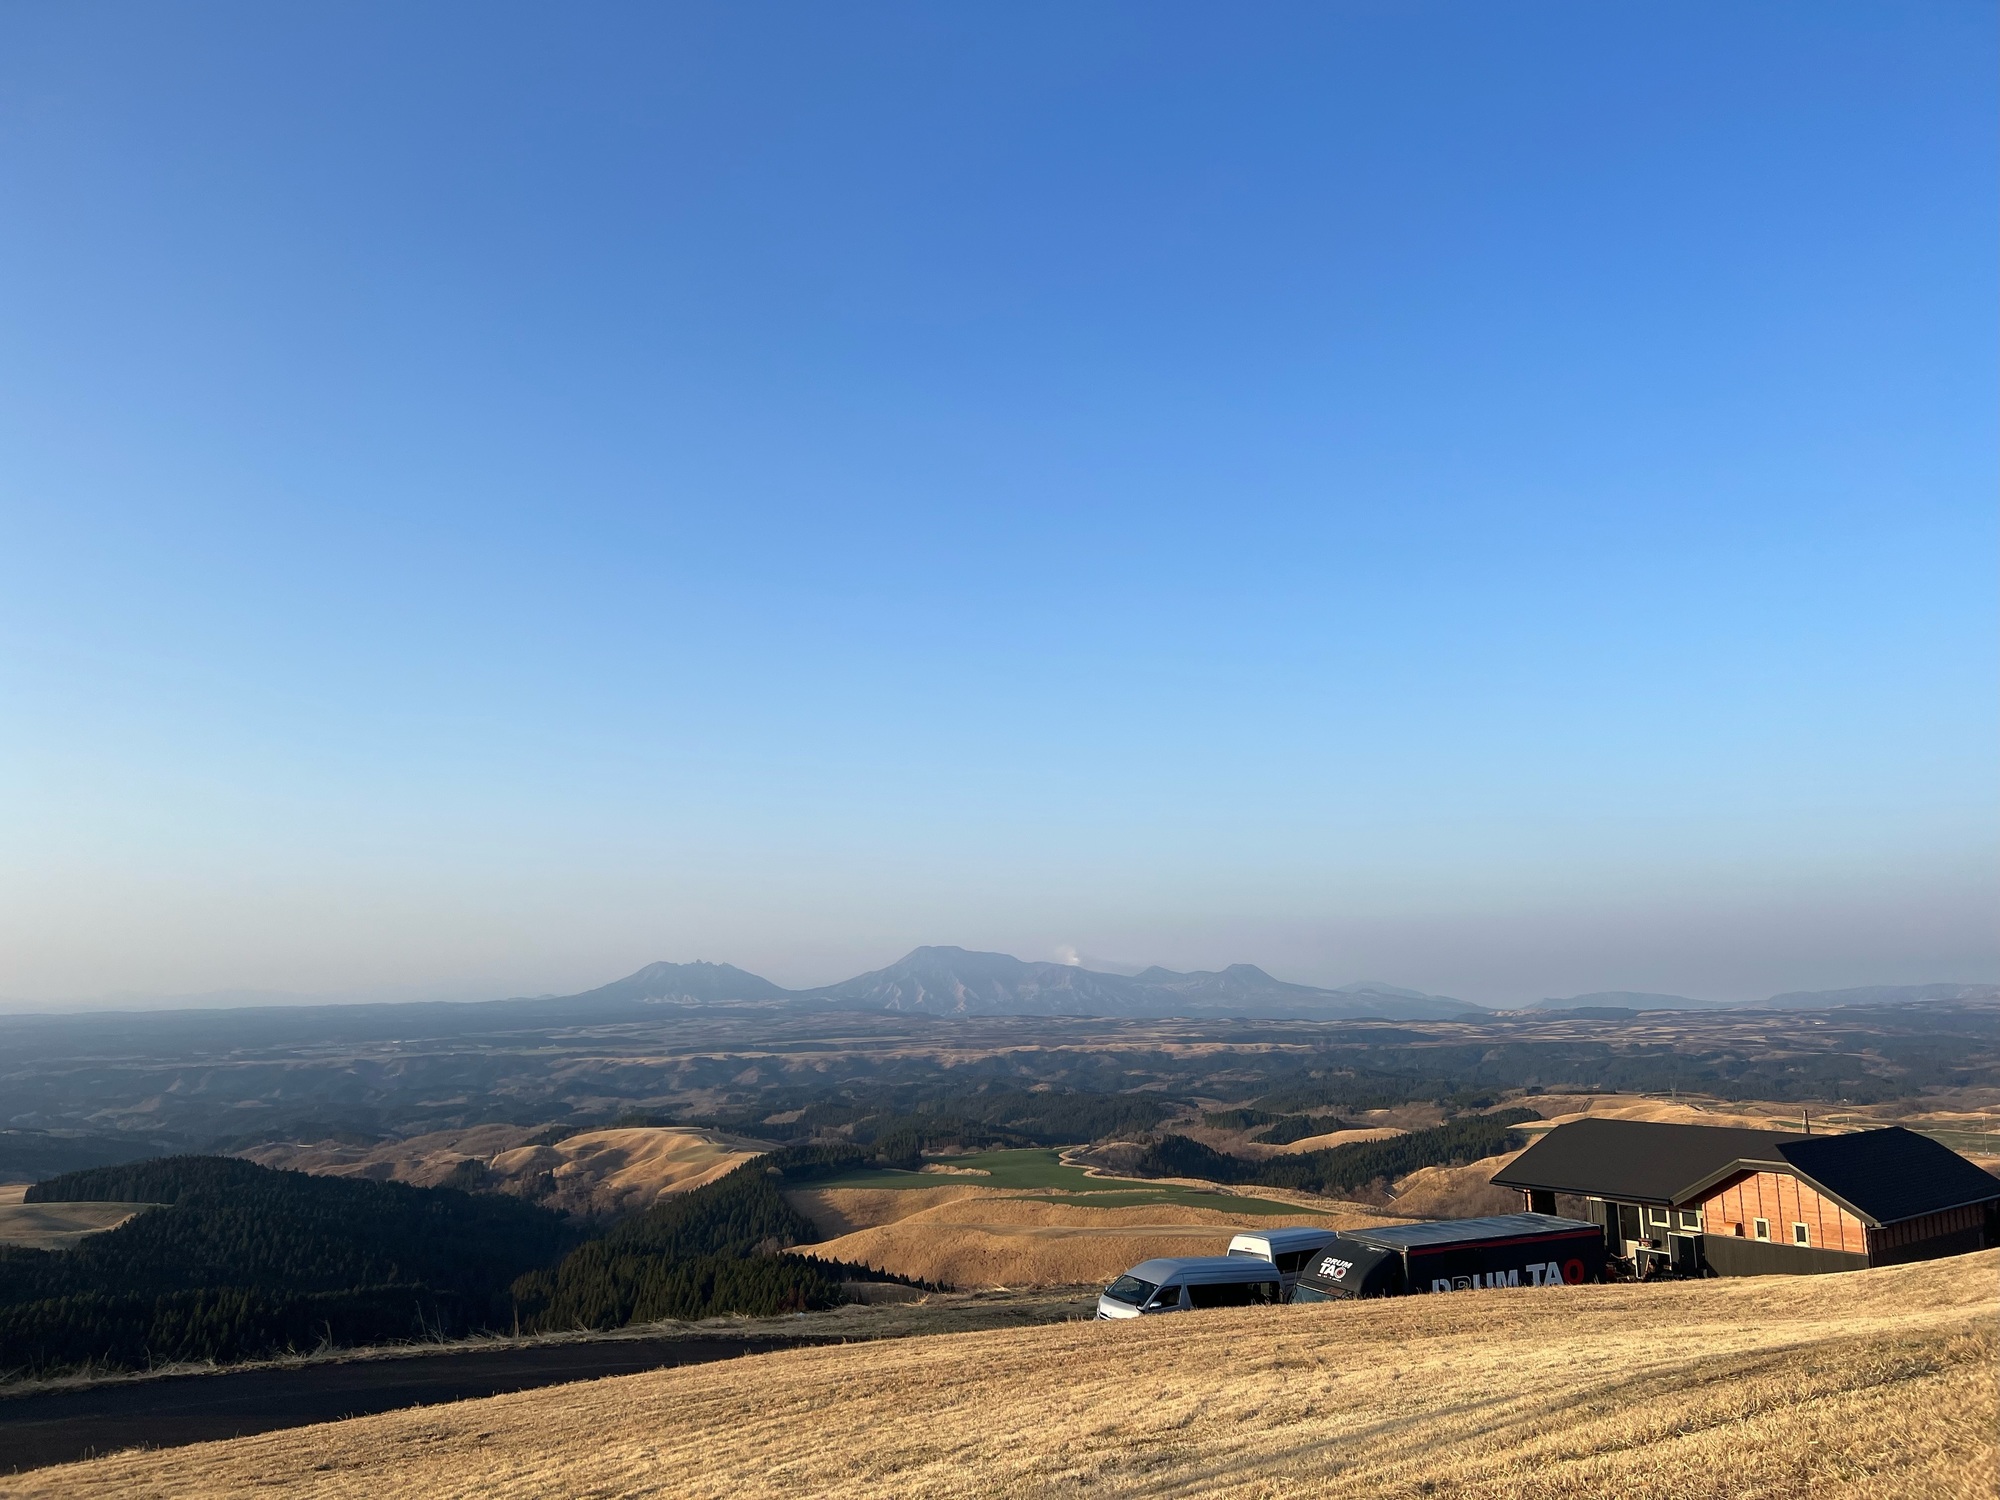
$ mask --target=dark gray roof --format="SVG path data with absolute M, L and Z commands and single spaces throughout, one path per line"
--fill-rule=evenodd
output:
M 1341 1238 L 1382 1248 L 1401 1249 L 1497 1239 L 1515 1239 L 1580 1231 L 1601 1232 L 1601 1227 L 1592 1222 L 1536 1213 L 1522 1213 L 1468 1219 L 1435 1221 L 1343 1231 Z
M 1556 1126 L 1492 1178 L 1502 1187 L 1547 1189 L 1565 1193 L 1664 1205 L 1678 1201 L 1689 1188 L 1739 1160 L 1781 1161 L 1777 1149 L 1786 1142 L 1827 1139 L 1748 1129 L 1590 1118 Z
M 1880 1225 L 2000 1197 L 2000 1180 L 1933 1139 L 1899 1126 L 1839 1135 L 1812 1136 L 1780 1147 L 1781 1156 L 1807 1181 Z

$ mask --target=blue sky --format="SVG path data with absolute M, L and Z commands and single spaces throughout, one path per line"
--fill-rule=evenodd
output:
M 1494 1003 L 1617 987 L 1750 999 L 1783 988 L 1996 977 L 1995 79 L 1993 6 L 1192 5 L 0 6 L 0 996 L 35 1002 L 232 989 L 450 997 L 574 989 L 660 958 L 730 960 L 788 983 L 831 981 L 925 941 L 1195 967 L 1246 959 L 1302 981 L 1380 978 Z

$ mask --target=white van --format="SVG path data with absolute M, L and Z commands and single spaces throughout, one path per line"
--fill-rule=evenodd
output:
M 1281 1281 L 1273 1263 L 1253 1257 L 1224 1255 L 1219 1257 L 1161 1258 L 1140 1263 L 1115 1280 L 1099 1297 L 1097 1319 L 1119 1319 L 1159 1313 L 1210 1308 L 1278 1304 L 1282 1299 Z
M 1301 1269 L 1339 1237 L 1337 1231 L 1328 1225 L 1295 1226 L 1247 1232 L 1236 1234 L 1228 1246 L 1228 1256 L 1255 1257 L 1270 1261 L 1279 1273 L 1284 1300 L 1290 1301 Z

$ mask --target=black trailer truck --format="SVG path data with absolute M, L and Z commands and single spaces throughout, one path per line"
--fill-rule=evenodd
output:
M 1292 1301 L 1298 1302 L 1467 1290 L 1488 1287 L 1527 1287 L 1575 1284 L 1602 1279 L 1606 1261 L 1606 1245 L 1601 1225 L 1536 1212 L 1462 1220 L 1445 1220 L 1345 1232 L 1301 1268 Z

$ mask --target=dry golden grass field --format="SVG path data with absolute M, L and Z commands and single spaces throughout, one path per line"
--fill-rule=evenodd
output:
M 114 1228 L 130 1219 L 142 1207 L 123 1203 L 28 1204 L 23 1201 L 28 1184 L 0 1185 L 0 1244 L 35 1249 L 55 1250 L 71 1248 L 85 1236 Z
M 535 1133 L 525 1126 L 483 1125 L 462 1129 L 433 1132 L 371 1146 L 334 1142 L 275 1142 L 246 1149 L 238 1154 L 260 1165 L 321 1175 L 354 1176 L 380 1181 L 400 1181 L 419 1186 L 437 1186 L 451 1179 L 452 1173 L 468 1160 L 484 1163 L 496 1153 L 520 1146 Z
M 1082 1323 L 811 1349 L 542 1390 L 154 1453 L 135 1452 L 0 1480 L 0 1494 L 78 1500 L 289 1493 L 361 1500 L 487 1496 L 837 1497 L 1042 1495 L 1287 1497 L 1324 1495 L 1595 1500 L 1604 1495 L 1989 1500 L 1996 1484 L 1995 1330 L 2000 1250 L 1928 1264 L 1832 1276 L 1459 1294 L 1356 1304 L 1225 1311 L 1105 1324 Z
M 527 1144 L 534 1131 L 516 1126 L 481 1126 L 464 1130 L 439 1132 L 372 1147 L 276 1144 L 242 1153 L 262 1165 L 326 1175 L 355 1176 L 431 1187 L 448 1183 L 467 1161 L 484 1169 L 483 1185 L 493 1191 L 524 1193 L 559 1209 L 599 1216 L 640 1212 L 662 1197 L 702 1186 L 770 1147 L 765 1144 L 693 1127 L 608 1128 L 570 1136 L 548 1147 Z
M 1779 1130 L 1796 1130 L 1801 1122 L 1798 1106 L 1755 1103 L 1688 1102 L 1634 1094 L 1592 1094 L 1572 1095 L 1546 1094 L 1517 1101 L 1537 1109 L 1552 1125 L 1591 1116 L 1647 1121 Z
M 1403 1128 L 1391 1126 L 1340 1129 L 1305 1138 L 1284 1145 L 1263 1147 L 1257 1154 L 1279 1155 L 1304 1153 L 1335 1148 L 1346 1145 L 1387 1139 L 1407 1133 Z
M 1024 1287 L 1105 1283 L 1139 1261 L 1152 1257 L 1221 1254 L 1234 1232 L 1286 1221 L 1176 1204 L 1108 1208 L 956 1185 L 922 1190 L 830 1189 L 792 1193 L 789 1198 L 833 1239 L 800 1248 L 800 1253 L 874 1266 L 953 1288 Z M 1386 1222 L 1384 1216 L 1300 1209 L 1298 1220 L 1324 1219 L 1339 1228 Z
M 686 1127 L 602 1129 L 565 1138 L 552 1146 L 526 1146 L 495 1155 L 488 1163 L 489 1170 L 512 1181 L 523 1181 L 549 1171 L 560 1189 L 582 1191 L 595 1211 L 622 1214 L 645 1210 L 660 1198 L 706 1185 L 769 1147 L 712 1131 Z
M 1510 1152 L 1461 1166 L 1423 1168 L 1398 1180 L 1388 1211 L 1410 1218 L 1461 1218 L 1519 1212 L 1523 1203 L 1518 1190 L 1493 1187 L 1491 1177 L 1520 1153 Z

